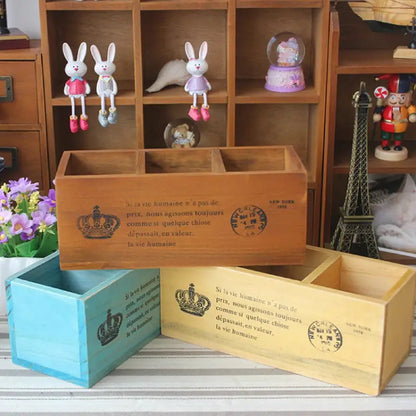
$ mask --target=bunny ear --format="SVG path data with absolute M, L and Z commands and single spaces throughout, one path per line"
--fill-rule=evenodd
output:
M 91 45 L 90 50 L 93 57 L 96 63 L 101 62 L 102 62 L 101 56 L 99 51 L 96 45 Z
M 86 42 L 82 42 L 79 47 L 78 49 L 77 60 L 83 62 L 85 58 L 87 50 L 87 47 Z
M 199 52 L 199 59 L 201 59 L 205 60 L 206 56 L 207 56 L 208 46 L 206 41 L 203 41 L 200 47 Z
M 114 62 L 115 57 L 116 49 L 114 42 L 111 42 L 108 47 L 107 57 L 107 61 Z
M 72 62 L 73 60 L 73 56 L 72 51 L 69 45 L 65 42 L 64 42 L 62 46 L 63 52 L 63 53 L 65 57 L 68 62 Z
M 193 47 L 190 42 L 186 42 L 185 45 L 185 51 L 187 56 L 189 60 L 191 59 L 195 59 L 195 55 Z

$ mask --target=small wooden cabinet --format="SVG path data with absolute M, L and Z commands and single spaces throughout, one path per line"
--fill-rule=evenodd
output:
M 409 40 L 403 36 L 403 32 L 373 32 L 369 25 L 354 13 L 346 2 L 342 2 L 330 14 L 330 36 L 329 45 L 326 131 L 324 165 L 322 225 L 321 240 L 325 246 L 329 244 L 339 217 L 339 208 L 344 202 L 351 155 L 354 120 L 355 111 L 352 105 L 352 94 L 359 89 L 361 80 L 365 82 L 367 91 L 373 99 L 373 108 L 375 105 L 374 89 L 379 85 L 384 85 L 383 81 L 376 81 L 376 77 L 382 74 L 415 73 L 415 61 L 411 59 L 393 59 L 393 52 L 395 47 L 406 44 Z M 374 148 L 381 143 L 379 127 L 375 128 L 372 118 L 372 110 L 370 109 L 368 124 L 369 147 L 368 170 L 369 174 L 395 174 L 414 173 L 416 169 L 416 124 L 409 123 L 404 144 L 409 150 L 409 158 L 402 162 L 387 162 L 374 158 Z M 383 259 L 402 261 L 396 257 L 389 257 L 383 253 Z
M 294 145 L 308 171 L 308 242 L 318 242 L 321 189 L 329 10 L 329 0 L 304 0 L 298 1 L 276 0 L 86 0 L 81 2 L 72 0 L 39 0 L 45 69 L 45 86 L 51 173 L 55 174 L 57 164 L 64 150 L 164 148 L 163 133 L 166 125 L 174 119 L 186 116 L 192 99 L 181 87 L 169 87 L 157 93 L 148 94 L 144 90 L 150 86 L 165 63 L 174 59 L 185 59 L 184 43 L 189 40 L 197 49 L 204 39 L 208 42 L 208 71 L 206 75 L 213 88 L 208 94 L 211 116 L 210 122 L 200 122 L 201 147 L 221 146 Z M 62 43 L 67 42 L 76 50 L 81 41 L 97 45 L 103 54 L 111 40 L 116 44 L 116 71 L 114 75 L 119 85 L 116 105 L 119 111 L 118 124 L 102 128 L 98 122 L 99 99 L 95 93 L 96 77 L 94 63 L 89 50 L 86 59 L 88 70 L 86 77 L 92 90 L 86 101 L 90 127 L 88 131 L 71 134 L 69 128 L 70 101 L 63 93 L 66 77 L 64 69 L 66 63 L 62 51 Z M 303 64 L 307 87 L 304 91 L 293 93 L 273 93 L 264 89 L 265 77 L 269 64 L 266 52 L 267 45 L 272 35 L 287 30 L 301 36 L 306 48 L 306 54 Z
M 46 190 L 49 186 L 49 168 L 48 164 L 45 119 L 42 64 L 40 42 L 35 40 L 28 49 L 4 50 L 0 52 L 0 154 L 6 161 L 6 167 L 0 174 L 0 182 L 2 183 L 11 179 L 16 180 L 20 177 L 27 177 L 34 182 L 39 182 L 40 190 Z

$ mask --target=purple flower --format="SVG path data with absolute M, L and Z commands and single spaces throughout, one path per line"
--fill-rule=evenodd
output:
M 7 194 L 3 191 L 0 188 L 0 208 L 3 207 L 8 207 L 9 202 L 9 198 Z
M 34 238 L 35 236 L 35 230 L 31 228 L 29 233 L 24 232 L 20 234 L 20 237 L 22 241 L 28 241 Z
M 8 241 L 8 237 L 7 237 L 6 233 L 5 233 L 1 231 L 0 232 L 0 244 L 2 243 L 6 243 Z
M 11 212 L 7 210 L 1 210 L 0 208 L 0 225 L 3 224 L 5 224 L 10 221 L 10 220 L 12 216 Z
M 31 228 L 33 224 L 33 221 L 28 219 L 27 214 L 23 213 L 24 214 L 14 214 L 11 219 L 12 224 L 10 228 L 10 231 L 12 235 L 16 235 L 24 233 L 30 236 L 33 232 L 32 228 Z
M 34 183 L 33 183 L 27 178 L 21 178 L 17 181 L 11 180 L 9 181 L 10 193 L 13 196 L 20 193 L 28 193 L 33 192 L 38 190 L 38 182 Z
M 36 231 L 38 228 L 40 232 L 44 232 L 49 226 L 55 223 L 57 219 L 55 215 L 51 214 L 47 211 L 40 209 L 40 210 L 33 212 L 32 213 L 33 224 L 36 226 Z
M 56 207 L 56 194 L 55 189 L 50 189 L 47 197 L 45 196 L 40 198 L 43 200 L 39 203 L 39 207 L 46 210 L 51 211 Z

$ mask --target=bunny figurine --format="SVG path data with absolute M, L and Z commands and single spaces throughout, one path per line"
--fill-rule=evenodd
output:
M 207 55 L 208 46 L 205 40 L 200 46 L 198 59 L 196 59 L 193 47 L 189 42 L 185 42 L 185 51 L 189 60 L 185 67 L 191 76 L 186 83 L 184 88 L 186 92 L 193 96 L 193 104 L 189 110 L 188 114 L 193 120 L 198 121 L 202 118 L 205 122 L 210 119 L 209 107 L 207 97 L 207 92 L 211 90 L 211 86 L 207 79 L 203 75 L 208 69 L 208 65 L 205 59 Z M 201 114 L 199 111 L 197 104 L 197 96 L 202 94 L 204 102 L 201 108 Z
M 114 61 L 116 50 L 115 44 L 113 42 L 108 45 L 107 58 L 104 62 L 96 45 L 91 45 L 91 53 L 95 61 L 94 70 L 99 77 L 97 82 L 96 89 L 97 94 L 101 99 L 101 108 L 98 117 L 99 123 L 104 127 L 108 126 L 108 124 L 116 124 L 118 117 L 117 110 L 115 106 L 115 96 L 118 91 L 117 83 L 112 74 L 115 72 L 116 68 Z M 108 114 L 105 108 L 105 98 L 110 97 L 110 105 Z
M 79 126 L 83 131 L 88 130 L 88 116 L 86 115 L 85 104 L 85 98 L 90 92 L 90 87 L 87 81 L 83 78 L 87 72 L 87 67 L 84 61 L 87 50 L 87 46 L 85 42 L 82 42 L 78 49 L 77 59 L 75 61 L 71 49 L 67 43 L 63 43 L 63 53 L 67 61 L 65 68 L 65 72 L 69 78 L 65 84 L 64 89 L 64 94 L 70 98 L 72 110 L 70 117 L 70 131 L 75 134 L 78 130 L 78 118 L 75 113 L 75 99 L 78 98 L 81 100 L 82 112 L 80 117 Z

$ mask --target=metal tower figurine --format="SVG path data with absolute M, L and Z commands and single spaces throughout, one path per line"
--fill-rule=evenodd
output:
M 374 258 L 380 258 L 375 235 L 372 225 L 373 217 L 371 212 L 369 199 L 368 176 L 368 113 L 371 106 L 371 97 L 366 91 L 365 82 L 360 82 L 360 90 L 354 93 L 352 102 L 355 112 L 352 151 L 346 196 L 343 207 L 340 208 L 341 214 L 334 234 L 331 243 L 332 248 L 344 252 L 352 252 Z

